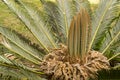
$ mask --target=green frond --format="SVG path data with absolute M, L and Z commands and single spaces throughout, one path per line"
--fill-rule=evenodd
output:
M 0 55 L 4 55 L 6 53 L 11 53 L 11 51 L 7 49 L 4 45 L 0 44 Z
M 27 67 L 21 64 L 19 64 L 13 61 L 11 61 L 8 59 L 2 56 L 0 56 L 0 72 L 1 74 L 15 77 L 19 79 L 21 79 L 25 78 L 31 80 L 37 80 L 35 79 L 39 80 L 43 79 L 41 77 L 40 78 L 38 74 L 44 74 L 40 72 L 39 73 L 36 73 L 34 69 L 30 68 Z
M 6 47 L 12 51 L 18 54 L 27 59 L 28 59 L 33 62 L 39 64 L 39 61 L 41 61 L 43 56 L 45 55 L 36 49 L 30 46 L 29 43 L 24 40 L 25 39 L 20 38 L 20 36 L 16 34 L 18 33 L 16 32 L 11 30 L 11 29 L 3 27 L 0 26 L 0 33 L 6 37 L 8 39 L 3 38 L 3 40 L 1 40 L 1 43 Z
M 113 27 L 109 29 L 109 32 L 110 38 L 107 38 L 111 40 L 106 42 L 107 46 L 103 47 L 103 52 L 101 53 L 104 53 L 108 51 L 115 50 L 112 52 L 116 52 L 114 53 L 119 52 L 116 50 L 120 47 L 119 43 L 120 45 L 120 15 L 118 19 L 116 22 L 112 23 L 113 24 L 109 27 Z
M 47 26 L 47 23 L 46 24 L 41 24 L 42 22 L 41 22 L 43 20 L 39 19 L 41 17 L 37 18 L 38 17 L 38 15 L 36 15 L 37 14 L 36 11 L 34 12 L 34 10 L 27 6 L 25 6 L 23 5 L 23 7 L 21 7 L 22 6 L 16 3 L 15 1 L 12 0 L 3 0 L 7 4 L 8 7 L 14 11 L 15 14 L 17 14 L 18 17 L 23 21 L 29 30 L 31 31 L 32 34 L 33 34 L 36 39 L 39 41 L 42 47 L 45 48 L 47 51 L 50 51 L 48 50 L 48 47 L 52 47 L 51 41 L 50 41 L 52 38 L 50 38 L 50 36 L 49 36 L 50 34 L 48 33 L 49 31 L 47 32 L 47 27 L 46 26 Z M 41 20 L 40 22 L 39 20 Z M 39 22 L 38 24 L 37 22 Z M 48 37 L 49 37 L 49 40 Z M 26 9 L 26 8 L 28 8 Z M 30 10 L 28 11 L 28 10 Z M 35 21 L 35 20 L 37 20 Z M 38 21 L 36 22 L 36 21 Z M 39 24 L 40 23 L 40 25 Z M 46 35 L 47 34 L 47 35 Z
M 117 39 L 119 36 L 120 35 L 120 31 L 116 34 L 115 38 L 114 36 L 112 40 L 111 40 L 103 51 L 102 53 L 105 53 L 106 51 L 111 45 L 116 39 L 117 41 Z
M 110 1 L 106 0 L 101 0 L 97 10 L 96 11 L 93 18 L 92 23 L 92 39 L 89 46 L 89 49 L 94 49 L 99 51 L 102 52 L 103 46 L 105 47 L 108 45 L 104 42 L 108 42 L 112 40 L 109 39 L 111 38 L 109 34 L 108 33 L 109 29 L 108 31 L 108 27 L 114 28 L 112 27 L 115 25 L 110 26 L 110 24 L 111 20 L 112 20 L 118 16 L 119 16 L 119 12 L 120 8 L 119 7 L 120 1 L 116 0 L 108 0 Z M 118 8 L 116 11 L 116 7 Z
M 112 68 L 114 69 L 120 69 L 120 64 L 118 63 L 117 65 Z M 120 57 L 119 60 L 120 62 Z
M 0 74 L 0 79 L 3 80 L 19 80 L 19 79 L 12 76 L 11 76 Z
M 91 12 L 92 14 L 91 9 L 91 8 L 90 4 L 88 0 L 72 0 L 73 2 L 74 11 L 77 12 L 79 12 L 82 7 L 83 9 L 83 7 L 87 10 L 89 15 L 91 16 Z
M 120 53 L 114 53 L 114 55 L 110 58 L 108 59 L 109 61 L 119 56 L 120 54 Z
M 98 72 L 98 80 L 119 80 L 120 78 L 119 73 L 120 75 L 120 70 L 110 69 L 112 70 L 106 71 L 108 70 L 103 70 Z M 94 79 L 89 79 L 92 80 Z
M 43 36 L 40 37 L 45 36 L 46 36 L 46 37 L 54 48 L 56 48 L 56 44 L 54 40 L 53 39 L 52 32 L 49 32 L 52 30 L 48 29 L 48 25 L 46 21 L 44 19 L 44 14 L 43 16 L 42 12 L 37 11 L 35 8 L 30 5 L 25 4 L 25 3 L 20 0 L 17 1 L 20 2 L 21 5 L 26 9 L 28 13 L 34 21 L 41 33 L 39 33 Z M 43 33 L 44 34 L 42 34 L 42 33 Z
M 91 29 L 90 24 L 90 19 L 88 14 L 86 10 L 84 8 L 82 9 L 81 9 L 80 13 L 76 16 L 74 18 L 72 22 L 71 21 L 70 31 L 69 29 L 68 44 L 68 48 L 70 55 L 72 55 L 76 57 L 84 58 L 86 54 L 88 51 L 88 46 L 87 46 L 89 43 L 89 36 L 90 38 L 89 34 L 91 34 L 89 31 L 90 27 Z
M 45 13 L 48 18 L 48 22 L 49 24 L 52 28 L 51 29 L 53 33 L 53 35 L 54 35 L 57 42 L 58 43 L 62 43 L 60 42 L 64 43 L 65 42 L 64 38 L 65 40 L 65 36 L 63 34 L 62 32 L 61 34 L 62 30 L 61 32 L 62 29 L 58 23 L 59 21 L 59 16 L 57 4 L 56 2 L 48 1 L 44 0 L 47 1 L 42 4 L 43 8 L 43 9 Z
M 58 8 L 59 10 L 58 11 L 60 15 L 59 16 L 60 21 L 59 19 L 60 23 L 59 24 L 63 29 L 63 31 L 62 31 L 66 38 L 67 41 L 68 36 L 68 32 L 71 20 L 72 15 L 70 15 L 74 13 L 73 12 L 71 8 L 72 8 L 71 1 L 72 0 L 56 0 L 57 2 Z
M 87 3 L 87 0 L 84 1 L 80 0 L 74 0 L 76 1 L 72 0 L 57 0 L 54 2 L 45 0 L 45 2 L 41 4 L 44 6 L 44 10 L 48 16 L 48 21 L 49 23 L 52 27 L 54 34 L 58 39 L 58 42 L 61 43 L 61 42 L 66 44 L 66 42 L 68 38 L 68 33 L 70 26 L 71 21 L 73 18 L 73 16 L 77 14 L 80 10 L 80 7 L 84 7 L 88 9 L 90 9 L 90 7 L 88 7 L 89 3 L 88 1 Z M 77 9 L 78 7 L 79 9 Z M 76 3 L 78 4 L 75 4 Z
M 17 70 L 14 70 L 12 67 L 12 69 L 8 67 L 6 67 L 0 66 L 0 73 L 2 74 L 2 78 L 0 75 L 0 79 L 7 80 L 25 80 L 23 79 L 28 80 L 37 80 L 35 79 L 40 80 L 47 80 L 43 78 L 42 78 L 37 75 L 26 70 L 23 70 L 21 69 L 17 71 L 19 72 L 16 72 Z M 6 79 L 6 77 L 7 77 L 7 78 Z

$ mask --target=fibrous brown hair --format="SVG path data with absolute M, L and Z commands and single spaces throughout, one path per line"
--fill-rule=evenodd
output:
M 51 77 L 48 79 L 53 80 L 86 80 L 91 77 L 91 78 L 95 78 L 97 76 L 94 76 L 98 73 L 96 72 L 103 69 L 109 69 L 109 62 L 108 62 L 106 57 L 101 54 L 100 52 L 94 51 L 89 51 L 89 52 L 85 59 L 87 59 L 84 61 L 86 62 L 81 64 L 80 62 L 82 61 L 77 60 L 75 60 L 79 62 L 74 63 L 74 61 L 72 63 L 71 60 L 73 60 L 73 59 L 68 56 L 67 53 L 67 47 L 63 45 L 61 48 L 57 49 L 55 49 L 50 53 L 44 57 L 44 61 L 42 62 L 40 67 L 41 71 L 42 71 L 47 75 Z

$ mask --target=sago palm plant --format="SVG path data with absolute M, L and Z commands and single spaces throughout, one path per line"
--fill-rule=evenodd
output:
M 86 0 L 58 0 L 52 1 L 44 0 L 40 0 L 42 6 L 41 10 L 21 0 L 2 0 L 18 17 L 26 26 L 30 32 L 31 32 L 38 42 L 39 46 L 37 46 L 29 40 L 25 38 L 23 34 L 19 34 L 19 33 L 11 29 L 1 26 L 0 27 L 0 31 L 1 35 L 0 40 L 2 48 L 7 52 L 1 53 L 0 58 L 0 69 L 1 77 L 13 80 L 17 79 L 22 80 L 40 80 L 44 79 L 49 80 L 87 80 L 91 78 L 97 78 L 98 71 L 105 70 L 115 69 L 119 68 L 120 54 L 120 0 L 101 0 L 96 11 L 95 12 L 91 11 L 89 2 Z

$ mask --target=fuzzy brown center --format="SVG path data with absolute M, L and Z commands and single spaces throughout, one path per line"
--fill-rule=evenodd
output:
M 52 52 L 45 56 L 43 62 L 42 62 L 40 67 L 41 71 L 43 71 L 46 75 L 50 76 L 49 80 L 86 80 L 91 77 L 91 78 L 95 78 L 96 76 L 94 75 L 98 73 L 96 72 L 103 69 L 109 69 L 109 63 L 106 57 L 101 54 L 100 52 L 94 51 L 90 51 L 86 57 L 85 58 L 85 62 L 81 64 L 81 61 L 78 59 L 74 59 L 76 58 L 69 57 L 67 50 L 67 47 L 63 46 L 65 47 L 63 47 L 59 49 L 54 49 Z

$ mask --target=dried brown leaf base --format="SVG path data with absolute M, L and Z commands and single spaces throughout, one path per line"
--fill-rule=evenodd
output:
M 97 71 L 104 69 L 109 69 L 109 63 L 106 57 L 101 54 L 100 52 L 94 51 L 90 51 L 88 55 L 86 57 L 85 63 L 83 64 L 80 63 L 78 59 L 78 64 L 77 62 L 75 63 L 71 63 L 70 60 L 71 60 L 70 57 L 67 56 L 67 47 L 64 46 L 60 49 L 56 49 L 54 50 L 50 53 L 44 57 L 44 61 L 41 64 L 40 69 L 47 75 L 51 77 L 48 79 L 53 80 L 89 80 L 87 79 L 91 77 L 93 78 L 97 77 L 95 76 L 97 73 Z

